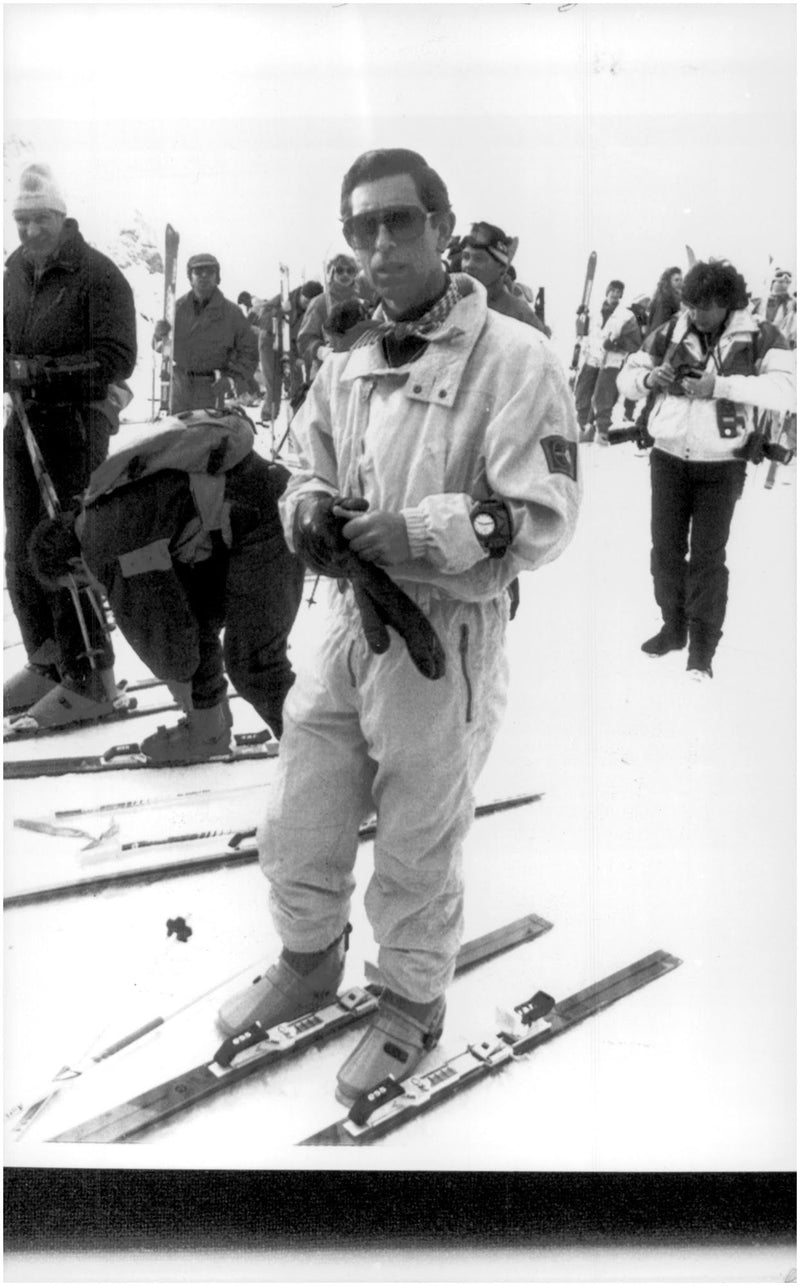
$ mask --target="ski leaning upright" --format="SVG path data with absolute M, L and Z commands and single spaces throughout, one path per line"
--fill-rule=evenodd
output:
M 170 326 L 169 332 L 163 341 L 161 352 L 160 385 L 160 398 L 159 415 L 170 415 L 172 410 L 174 333 L 179 239 L 179 235 L 171 225 L 167 223 L 165 235 L 165 276 L 164 299 L 164 319 Z
M 91 1119 L 58 1134 L 50 1142 L 81 1143 L 105 1143 L 122 1142 L 167 1119 L 254 1073 L 287 1060 L 308 1047 L 321 1044 L 338 1032 L 357 1024 L 376 1011 L 382 987 L 370 982 L 364 987 L 354 987 L 340 994 L 332 1003 L 293 1020 L 265 1030 L 258 1022 L 222 1043 L 210 1063 L 202 1064 Z M 535 915 L 529 915 L 464 945 L 458 955 L 455 971 L 459 973 L 512 947 L 534 939 L 551 928 L 551 923 Z
M 355 1101 L 348 1116 L 304 1140 L 302 1145 L 353 1146 L 369 1143 L 540 1046 L 591 1016 L 674 969 L 682 962 L 675 957 L 660 950 L 557 1003 L 546 993 L 539 991 L 531 999 L 516 1006 L 512 1014 L 507 1016 L 500 1030 L 468 1046 L 460 1053 L 429 1072 L 415 1075 L 401 1082 L 390 1077 Z
M 597 260 L 597 253 L 592 250 L 588 259 L 581 302 L 577 311 L 576 330 L 576 338 L 570 370 L 570 381 L 574 384 L 581 355 L 582 341 L 588 333 L 589 325 L 589 307 L 596 268 Z

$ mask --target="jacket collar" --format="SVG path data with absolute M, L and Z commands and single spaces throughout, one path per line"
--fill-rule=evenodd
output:
M 43 275 L 56 268 L 69 272 L 75 272 L 79 270 L 86 243 L 74 218 L 68 216 L 63 225 L 60 239 L 55 251 L 45 263 L 43 267 Z M 8 267 L 14 261 L 32 278 L 34 274 L 34 264 L 24 253 L 24 247 L 19 246 L 9 258 Z
M 486 322 L 488 311 L 486 292 L 481 282 L 471 279 L 473 289 L 453 306 L 444 325 L 422 354 L 413 364 L 413 387 L 426 394 L 433 392 L 433 385 L 437 386 L 435 400 L 444 405 L 451 405 L 463 376 L 466 365 Z M 354 348 L 348 353 L 338 380 L 349 384 L 357 379 L 379 375 L 397 376 L 398 368 L 389 367 L 380 344 Z

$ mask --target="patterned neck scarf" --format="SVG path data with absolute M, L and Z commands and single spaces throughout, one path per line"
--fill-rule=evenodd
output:
M 472 293 L 474 288 L 473 279 L 466 274 L 457 273 L 450 276 L 447 288 L 443 296 L 425 313 L 420 318 L 404 321 L 394 321 L 387 316 L 381 303 L 373 315 L 371 327 L 353 343 L 352 349 L 373 345 L 388 337 L 400 342 L 414 337 L 428 342 L 442 339 L 451 333 L 446 323 L 453 308 L 461 299 Z

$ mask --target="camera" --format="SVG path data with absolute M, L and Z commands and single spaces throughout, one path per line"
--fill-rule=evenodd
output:
M 609 445 L 618 445 L 625 442 L 635 442 L 640 450 L 647 450 L 653 445 L 654 440 L 649 433 L 645 424 L 638 423 L 627 428 L 609 429 L 608 434 Z
M 750 434 L 743 446 L 733 454 L 737 457 L 753 464 L 760 464 L 764 459 L 785 465 L 790 463 L 794 456 L 794 451 L 790 448 L 769 440 L 763 432 L 756 430 Z

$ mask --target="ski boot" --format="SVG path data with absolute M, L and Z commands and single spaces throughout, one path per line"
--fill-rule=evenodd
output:
M 351 927 L 348 923 L 341 935 L 324 951 L 312 953 L 289 952 L 285 947 L 276 965 L 270 967 L 265 975 L 256 978 L 251 985 L 229 998 L 220 1008 L 217 1019 L 218 1026 L 225 1035 L 235 1035 L 257 1021 L 264 1030 L 312 1011 L 334 1000 L 342 981 Z
M 55 666 L 28 662 L 22 669 L 4 683 L 3 694 L 3 716 L 12 716 L 25 713 L 33 705 L 58 685 L 60 681 L 60 676 Z
M 104 719 L 114 714 L 119 693 L 114 680 L 113 669 L 92 671 L 84 678 L 67 676 L 59 683 L 53 686 L 20 717 L 12 721 L 12 729 L 31 731 L 60 728 Z
M 390 1075 L 399 1082 L 412 1074 L 424 1056 L 437 1044 L 443 1029 L 446 1006 L 444 995 L 428 1003 L 412 1002 L 386 989 L 381 997 L 378 1010 L 369 1027 L 338 1073 L 336 1093 L 337 1099 L 347 1105 L 363 1094 L 367 1093 Z
M 686 646 L 688 634 L 687 627 L 683 625 L 677 625 L 665 623 L 657 634 L 644 642 L 641 646 L 641 650 L 651 657 L 661 657 L 674 650 L 681 650 Z
M 227 699 L 212 707 L 204 709 L 191 708 L 175 727 L 159 726 L 156 732 L 145 738 L 140 744 L 141 752 L 154 762 L 163 763 L 201 762 L 229 753 L 232 747 L 231 740 L 232 721 Z

